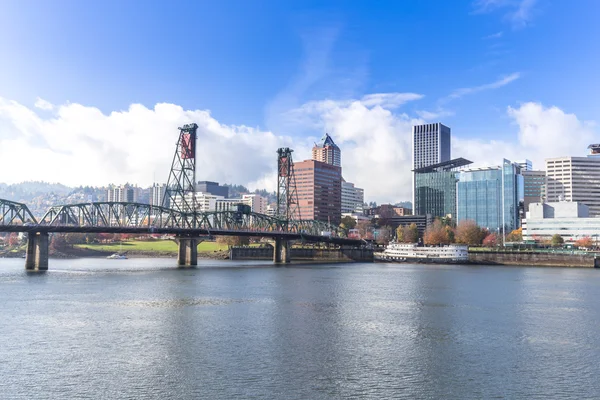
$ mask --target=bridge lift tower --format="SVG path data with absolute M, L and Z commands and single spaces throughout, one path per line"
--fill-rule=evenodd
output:
M 278 156 L 278 175 L 277 198 L 277 204 L 276 215 L 281 218 L 287 221 L 292 220 L 301 220 L 296 183 L 292 154 L 293 150 L 289 148 L 280 148 L 277 150 Z
M 179 128 L 180 132 L 162 204 L 180 212 L 179 226 L 187 228 L 195 229 L 197 224 L 196 181 L 195 161 L 196 157 L 197 124 L 191 123 Z M 199 241 L 197 237 L 185 236 L 179 236 L 178 265 L 183 266 L 192 266 L 197 265 L 197 245 Z
M 196 190 L 196 174 L 195 169 L 197 129 L 199 125 L 192 123 L 179 128 L 180 132 L 162 204 L 167 206 L 184 214 L 192 214 L 197 211 L 195 194 Z M 192 217 L 181 221 L 183 227 L 195 228 L 189 224 L 194 224 L 195 218 Z

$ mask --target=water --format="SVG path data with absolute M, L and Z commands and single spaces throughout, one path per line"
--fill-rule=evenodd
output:
M 98 260 L 51 260 L 48 274 L 26 275 L 22 260 L 0 259 L 0 399 L 118 398 L 123 399 L 271 399 L 414 398 L 431 399 L 600 398 L 600 360 L 600 271 L 589 269 L 524 268 L 366 264 L 277 267 L 262 263 L 205 262 L 197 270 L 174 270 L 174 260 L 162 259 Z

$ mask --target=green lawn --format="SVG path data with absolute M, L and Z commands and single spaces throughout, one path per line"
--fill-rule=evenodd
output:
M 76 247 L 102 251 L 115 252 L 124 251 L 149 251 L 177 253 L 178 246 L 173 240 L 157 240 L 155 241 L 126 241 L 122 242 L 122 245 L 118 243 L 110 244 L 90 244 L 76 245 Z M 227 250 L 228 246 L 223 244 L 219 244 L 215 242 L 201 242 L 198 246 L 198 252 L 212 252 L 216 250 Z

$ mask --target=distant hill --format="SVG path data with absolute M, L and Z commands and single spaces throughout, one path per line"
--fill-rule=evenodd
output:
M 29 181 L 16 184 L 10 184 L 0 183 L 0 198 L 20 202 L 27 202 L 37 197 L 49 194 L 53 194 L 59 196 L 66 196 L 74 190 L 74 189 L 59 183 L 51 183 L 39 181 Z

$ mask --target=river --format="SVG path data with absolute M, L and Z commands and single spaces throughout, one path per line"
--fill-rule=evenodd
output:
M 22 259 L 0 259 L 0 399 L 351 399 L 492 399 L 600 398 L 600 270 L 588 269 L 379 264 L 347 264 L 274 267 L 263 262 L 236 262 L 201 260 L 198 269 L 177 270 L 172 259 L 105 260 L 101 259 L 51 260 L 49 273 L 27 275 Z

